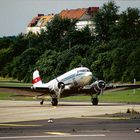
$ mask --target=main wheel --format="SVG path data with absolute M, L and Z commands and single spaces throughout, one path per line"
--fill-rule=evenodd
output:
M 94 105 L 98 105 L 98 98 L 92 98 L 92 104 Z
M 56 98 L 52 98 L 52 106 L 57 106 L 58 104 L 58 99 Z
M 44 99 L 42 99 L 40 103 L 40 105 L 43 105 L 44 101 Z

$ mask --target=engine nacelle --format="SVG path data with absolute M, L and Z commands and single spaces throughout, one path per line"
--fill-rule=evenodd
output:
M 52 90 L 56 93 L 60 92 L 59 91 L 64 89 L 65 88 L 65 84 L 62 82 L 56 82 L 55 84 L 54 82 L 52 89 L 50 90 Z
M 57 86 L 60 90 L 60 88 L 63 89 L 65 88 L 65 84 L 62 82 L 58 82 Z
M 106 84 L 105 83 L 103 80 L 97 80 L 99 81 L 95 81 L 92 85 L 91 83 L 91 89 L 92 87 L 95 91 L 95 92 L 99 93 L 104 89 L 105 89 Z

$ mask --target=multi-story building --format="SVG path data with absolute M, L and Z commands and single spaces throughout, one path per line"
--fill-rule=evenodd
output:
M 71 19 L 71 20 L 75 19 L 77 20 L 76 27 L 77 29 L 81 29 L 86 26 L 90 26 L 88 27 L 92 30 L 94 30 L 93 18 L 95 14 L 99 9 L 99 7 L 88 7 L 90 8 L 75 9 L 67 10 L 69 9 L 63 10 L 59 13 L 60 17 L 65 18 Z M 53 19 L 54 15 L 55 14 L 51 14 L 46 16 L 43 14 L 38 14 L 38 16 L 34 17 L 30 23 L 28 25 L 27 29 L 27 33 L 31 32 L 36 33 L 40 33 L 42 29 L 43 30 L 46 30 L 46 26 L 48 22 L 49 22 Z
M 85 8 L 79 9 L 81 8 L 77 9 L 65 10 L 61 11 L 60 16 L 63 18 L 74 19 L 78 20 L 77 21 L 76 25 L 77 29 L 81 29 L 86 26 L 89 26 L 90 29 L 94 29 L 93 20 L 93 18 L 96 12 L 98 11 L 99 7 L 88 7 L 90 8 Z
M 41 14 L 39 14 L 35 17 L 34 17 L 28 25 L 27 29 L 27 33 L 32 32 L 36 34 L 41 32 L 41 30 L 46 30 L 46 26 L 48 22 L 49 22 L 53 19 L 54 15 L 53 14 L 47 15 Z

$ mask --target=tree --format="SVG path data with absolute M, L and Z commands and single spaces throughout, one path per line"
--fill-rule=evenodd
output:
M 58 52 L 50 50 L 46 50 L 44 53 L 44 54 L 41 55 L 36 62 L 35 67 L 34 65 L 34 69 L 39 69 L 40 73 L 42 78 L 45 82 L 50 80 L 55 77 L 56 77 L 55 68 L 56 70 L 57 65 L 59 62 L 58 58 L 59 56 L 60 54 L 61 56 L 60 52 Z
M 56 48 L 54 49 L 61 50 L 65 49 L 66 48 L 61 48 L 61 46 L 66 47 L 68 46 L 68 42 L 65 42 L 66 40 L 65 36 L 66 37 L 67 37 L 69 33 L 67 32 L 71 32 L 75 26 L 76 20 L 71 20 L 66 18 L 62 19 L 60 16 L 56 15 L 53 20 L 48 23 L 46 29 L 47 27 L 46 35 L 47 33 L 47 37 L 50 42 L 50 44 Z
M 138 82 L 140 79 L 140 63 L 139 59 L 140 61 L 140 57 L 139 53 L 140 55 L 140 50 L 139 46 L 140 42 L 140 39 L 136 41 L 133 41 L 133 43 L 129 43 L 129 49 L 131 45 L 131 50 L 129 54 L 127 56 L 126 64 L 126 68 L 122 76 L 122 81 L 132 81 L 133 83 L 133 80 L 135 77 Z
M 28 47 L 28 40 L 27 40 L 25 35 L 21 34 L 19 34 L 11 45 L 12 46 L 8 46 L 13 50 L 13 57 L 17 56 L 24 52 Z
M 0 49 L 7 48 L 10 46 L 12 45 L 10 44 L 14 44 L 13 43 L 16 38 L 16 36 L 12 36 L 10 37 L 6 37 L 0 38 Z
M 140 19 L 139 21 L 140 10 L 135 8 L 129 8 L 121 14 L 119 20 L 118 18 L 118 22 L 115 27 L 113 31 L 115 36 L 114 37 L 114 38 L 118 37 L 116 38 L 123 38 L 127 39 L 128 38 L 135 38 L 135 39 L 139 38 L 140 30 Z
M 21 81 L 22 79 L 25 82 L 31 82 L 32 76 L 31 74 L 33 70 L 33 66 L 37 60 L 38 56 L 38 51 L 37 53 L 36 49 L 32 48 L 30 48 L 25 51 L 19 56 L 15 58 L 4 68 L 5 72 L 7 72 L 8 72 L 7 74 L 5 73 L 7 75 L 9 73 L 13 77 Z
M 110 29 L 113 28 L 111 27 L 115 25 L 117 20 L 118 20 L 118 9 L 119 7 L 114 4 L 116 3 L 112 2 L 108 2 L 108 3 L 103 5 L 96 14 L 94 18 L 95 30 L 96 36 L 97 34 L 97 39 L 100 41 L 107 41 L 109 40 L 111 35 L 110 34 Z
M 32 73 L 35 69 L 39 69 L 41 76 L 45 82 L 50 80 L 63 73 L 69 70 L 82 65 L 88 67 L 92 71 L 94 75 L 106 81 L 130 81 L 134 78 L 140 81 L 140 71 L 139 73 L 140 65 L 139 60 L 140 48 L 139 50 L 140 39 L 139 35 L 140 33 L 140 29 L 139 10 L 137 9 L 129 8 L 123 12 L 118 15 L 118 8 L 113 1 L 108 3 L 103 5 L 103 6 L 95 16 L 95 27 L 96 34 L 92 34 L 88 27 L 78 30 L 75 26 L 76 20 L 63 19 L 59 16 L 55 16 L 53 20 L 47 25 L 47 31 L 41 31 L 41 34 L 37 34 L 30 33 L 26 35 L 21 34 L 17 36 L 0 38 L 0 76 L 9 76 L 25 82 L 31 82 L 32 78 Z
M 2 77 L 3 73 L 3 69 L 2 71 L 3 67 L 5 67 L 8 62 L 12 59 L 12 56 L 13 52 L 11 48 L 4 48 L 0 50 L 0 74 Z

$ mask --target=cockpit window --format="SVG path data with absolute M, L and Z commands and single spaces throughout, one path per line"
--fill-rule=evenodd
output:
M 89 72 L 89 69 L 82 69 L 84 70 L 79 70 L 78 73 Z

